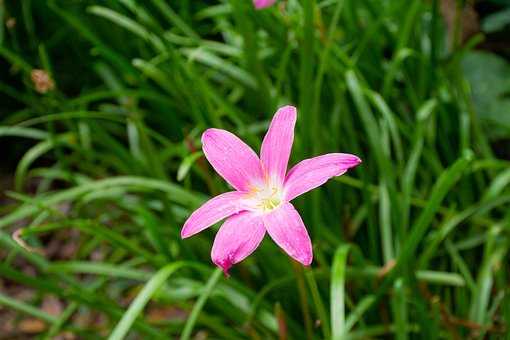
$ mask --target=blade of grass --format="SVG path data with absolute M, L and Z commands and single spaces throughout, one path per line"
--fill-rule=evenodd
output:
M 180 339 L 183 340 L 189 340 L 191 336 L 194 327 L 196 323 L 202 309 L 222 275 L 222 271 L 220 268 L 216 268 L 209 279 L 202 293 L 197 301 L 193 307 L 192 311 L 188 317 L 183 329 Z
M 110 340 L 118 340 L 123 339 L 127 335 L 135 320 L 142 311 L 151 298 L 173 273 L 184 266 L 184 263 L 180 262 L 176 262 L 168 265 L 160 269 L 147 283 L 130 305 L 128 309 L 117 324 L 108 338 Z
M 319 288 L 315 276 L 313 272 L 309 270 L 307 270 L 305 275 L 312 297 L 313 302 L 315 306 L 315 310 L 319 317 L 319 320 L 324 338 L 328 339 L 331 338 L 329 322 L 326 310 L 322 301 L 321 294 L 320 296 Z
M 348 245 L 341 245 L 336 251 L 333 260 L 333 264 L 331 270 L 330 304 L 331 328 L 332 340 L 338 340 L 343 339 L 346 335 L 347 331 L 345 323 L 345 284 L 347 272 L 346 268 L 348 255 L 350 246 Z
M 508 250 L 507 246 L 498 242 L 498 237 L 501 231 L 501 227 L 496 225 L 492 227 L 489 233 L 489 238 L 485 246 L 482 264 L 478 273 L 476 284 L 475 294 L 472 300 L 469 316 L 472 321 L 482 325 L 489 321 L 487 317 L 488 309 L 494 277 L 493 270 L 494 272 L 496 266 L 500 266 L 501 261 Z
M 408 338 L 407 330 L 408 318 L 408 314 L 406 300 L 406 296 L 405 292 L 406 286 L 401 277 L 394 282 L 394 302 L 392 303 L 394 320 L 395 320 L 395 331 L 396 339 L 400 340 L 404 340 Z
M 128 177 L 122 177 L 110 178 L 88 183 L 75 187 L 61 191 L 44 198 L 44 202 L 45 206 L 49 206 L 57 204 L 61 202 L 74 200 L 89 192 L 93 192 L 107 189 L 113 187 L 122 187 L 145 190 L 159 190 L 170 195 L 170 199 L 179 203 L 196 207 L 200 205 L 204 200 L 201 194 L 193 194 L 179 187 L 174 184 L 163 181 L 146 178 L 136 177 Z M 38 212 L 40 208 L 32 205 L 24 205 L 8 215 L 0 219 L 0 229 L 5 227 L 19 220 L 30 216 Z
M 295 274 L 297 287 L 299 296 L 299 301 L 301 309 L 302 317 L 305 327 L 307 340 L 313 340 L 313 331 L 312 320 L 309 307 L 308 300 L 308 296 L 305 283 L 304 272 L 303 268 L 301 264 L 291 259 L 291 264 Z
M 9 307 L 26 314 L 30 315 L 47 323 L 52 324 L 56 322 L 57 318 L 31 305 L 21 301 L 15 299 L 1 293 L 0 294 L 0 305 L 5 305 L 3 306 Z

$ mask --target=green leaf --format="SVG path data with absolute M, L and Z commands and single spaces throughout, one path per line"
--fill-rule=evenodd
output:
M 128 309 L 117 324 L 108 338 L 110 340 L 118 340 L 123 339 L 128 333 L 134 321 L 142 311 L 151 298 L 173 273 L 184 266 L 184 263 L 180 262 L 176 262 L 168 265 L 160 269 L 147 283 L 130 305 Z
M 500 31 L 506 27 L 504 26 L 510 25 L 510 7 L 507 8 L 488 15 L 483 18 L 481 25 L 482 31 L 486 33 L 494 33 Z
M 202 293 L 197 301 L 188 317 L 181 334 L 181 340 L 189 340 L 192 333 L 194 327 L 202 309 L 222 275 L 223 274 L 221 268 L 216 268 L 210 277 Z
M 507 95 L 510 90 L 510 64 L 504 59 L 492 53 L 476 51 L 467 53 L 462 63 L 464 73 L 471 87 L 476 113 L 489 127 L 487 130 L 490 137 L 495 138 L 510 136 L 510 100 Z
M 177 173 L 177 180 L 180 181 L 184 180 L 195 161 L 200 158 L 204 154 L 201 152 L 195 152 L 185 157 L 179 167 Z
M 331 326 L 332 340 L 338 340 L 343 339 L 348 331 L 345 324 L 345 294 L 346 296 L 345 288 L 347 259 L 350 247 L 349 245 L 341 245 L 336 251 L 333 260 L 333 264 L 331 270 L 330 304 Z

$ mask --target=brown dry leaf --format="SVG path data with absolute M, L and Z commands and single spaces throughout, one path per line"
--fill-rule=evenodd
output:
M 194 340 L 205 340 L 209 338 L 208 333 L 202 330 L 198 331 L 194 337 Z
M 465 6 L 461 9 L 460 18 L 460 24 L 461 28 L 460 37 L 460 42 L 464 42 L 480 31 L 480 28 L 478 15 L 474 8 L 472 3 L 468 1 Z M 453 45 L 455 29 L 455 23 L 458 9 L 456 0 L 441 0 L 440 11 L 446 23 L 450 45 Z
M 275 316 L 277 320 L 278 326 L 278 339 L 280 340 L 284 340 L 288 339 L 288 329 L 284 311 L 283 310 L 280 303 L 275 304 Z
M 22 333 L 35 334 L 40 333 L 46 330 L 46 324 L 42 321 L 38 319 L 32 318 L 28 318 L 30 319 L 24 319 L 19 322 L 18 327 L 19 331 L 24 332 Z
M 31 79 L 34 84 L 36 91 L 42 94 L 44 94 L 54 89 L 55 88 L 55 84 L 53 80 L 49 74 L 44 70 L 38 69 L 33 69 L 31 72 Z
M 147 314 L 147 320 L 151 323 L 158 323 L 166 321 L 173 319 L 186 320 L 187 314 L 183 310 L 173 307 L 150 307 Z
M 77 336 L 70 332 L 66 331 L 65 331 L 54 337 L 53 340 L 73 340 L 77 339 Z
M 6 20 L 5 24 L 8 29 L 12 29 L 15 28 L 16 24 L 17 23 L 16 18 L 11 17 Z
M 391 259 L 380 269 L 377 275 L 377 276 L 379 279 L 384 277 L 386 275 L 395 267 L 396 263 L 397 262 L 393 259 Z
M 26 250 L 30 252 L 37 253 L 41 255 L 44 255 L 44 251 L 41 249 L 35 248 L 30 246 L 22 239 L 20 235 L 23 230 L 23 228 L 19 228 L 12 233 L 12 239 L 20 246 Z

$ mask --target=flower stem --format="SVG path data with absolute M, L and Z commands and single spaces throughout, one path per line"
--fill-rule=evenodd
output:
M 222 275 L 222 271 L 220 268 L 216 268 L 209 279 L 204 290 L 195 304 L 187 320 L 180 338 L 182 340 L 188 340 L 190 337 L 197 319 L 205 303 L 209 297 Z
M 313 340 L 313 327 L 309 309 L 306 289 L 304 277 L 304 272 L 302 266 L 297 262 L 292 260 L 292 265 L 296 275 L 298 289 L 301 307 L 307 336 L 307 340 Z

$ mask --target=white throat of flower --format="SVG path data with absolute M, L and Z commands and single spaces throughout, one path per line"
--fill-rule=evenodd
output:
M 263 214 L 268 213 L 279 207 L 283 203 L 284 199 L 283 191 L 281 186 L 273 184 L 268 181 L 263 185 L 255 187 L 251 189 L 246 200 L 251 210 Z

